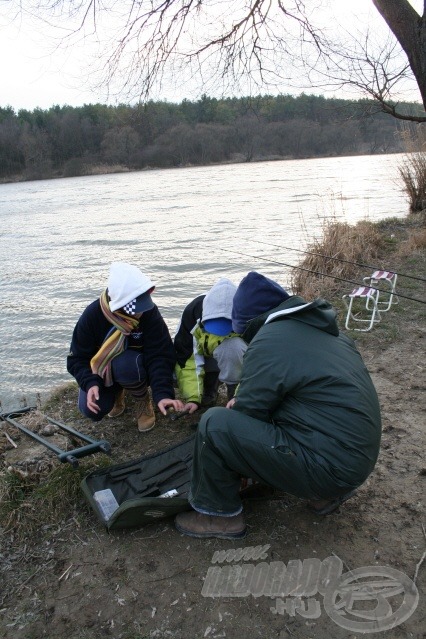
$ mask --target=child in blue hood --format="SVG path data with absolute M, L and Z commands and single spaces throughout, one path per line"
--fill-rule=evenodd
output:
M 198 296 L 187 305 L 183 312 L 174 341 L 177 360 L 175 371 L 180 393 L 186 403 L 184 409 L 191 413 L 195 412 L 200 405 L 206 406 L 216 404 L 219 383 L 224 382 L 227 387 L 228 399 L 232 398 L 241 375 L 242 361 L 247 345 L 233 330 L 231 317 L 234 297 L 237 288 L 233 282 L 226 278 L 220 278 L 205 295 Z

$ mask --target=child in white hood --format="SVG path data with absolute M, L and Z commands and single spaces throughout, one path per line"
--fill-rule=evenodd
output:
M 176 410 L 183 410 L 182 401 L 174 399 L 173 374 L 176 358 L 169 331 L 151 295 L 155 287 L 151 280 L 135 266 L 115 261 L 111 266 L 107 287 L 98 298 L 87 307 L 76 324 L 67 361 L 67 369 L 75 378 L 79 386 L 79 409 L 87 417 L 97 422 L 107 415 L 116 417 L 125 411 L 125 390 L 136 399 L 136 416 L 139 432 L 147 432 L 155 426 L 155 416 L 148 388 L 157 407 L 164 415 L 171 406 Z

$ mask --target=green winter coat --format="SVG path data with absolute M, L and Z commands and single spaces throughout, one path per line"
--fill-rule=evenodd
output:
M 186 361 L 184 367 L 177 363 L 175 369 L 175 373 L 182 396 L 186 402 L 194 402 L 200 404 L 203 395 L 204 385 L 204 366 L 205 358 L 210 357 L 214 357 L 215 350 L 226 340 L 237 338 L 237 334 L 232 332 L 225 337 L 219 336 L 206 332 L 198 322 L 192 333 L 194 350 Z M 229 380 L 234 383 L 240 381 L 238 380 Z
M 322 298 L 308 304 L 300 297 L 293 296 L 272 311 L 251 321 L 243 336 L 250 344 L 244 358 L 243 377 L 240 384 L 234 409 L 263 421 L 281 425 L 290 439 L 299 444 L 307 467 L 315 474 L 315 468 L 319 463 L 332 481 L 355 487 L 362 483 L 374 467 L 379 451 L 381 432 L 381 421 L 378 397 L 369 374 L 352 340 L 338 331 L 334 309 Z

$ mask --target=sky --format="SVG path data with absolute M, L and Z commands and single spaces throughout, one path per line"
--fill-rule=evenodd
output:
M 52 35 L 52 29 L 47 25 L 34 24 L 29 18 L 20 16 L 13 19 L 15 0 L 0 0 L 0 58 L 2 62 L 0 70 L 0 107 L 10 106 L 16 111 L 23 109 L 33 110 L 38 107 L 47 109 L 54 105 L 62 105 L 79 106 L 90 103 L 116 104 L 128 100 L 109 96 L 106 87 L 94 87 L 94 69 L 98 68 L 97 56 L 100 51 L 96 42 L 81 42 L 71 47 L 56 47 Z M 328 0 L 333 6 L 332 10 L 333 20 L 351 23 L 355 14 L 372 25 L 375 21 L 384 22 L 374 8 L 371 0 Z M 196 101 L 204 91 L 198 86 L 171 87 L 155 98 L 178 102 L 185 98 Z M 411 4 L 420 12 L 423 5 L 423 0 L 411 0 Z M 294 89 L 283 86 L 282 93 L 295 93 Z

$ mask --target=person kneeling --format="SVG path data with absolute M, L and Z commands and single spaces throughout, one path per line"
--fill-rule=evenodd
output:
M 116 417 L 125 411 L 125 391 L 136 399 L 136 416 L 139 432 L 147 432 L 155 426 L 155 416 L 149 392 L 150 386 L 152 396 L 160 411 L 165 415 L 169 406 L 179 411 L 183 409 L 182 401 L 174 399 L 173 372 L 176 360 L 173 344 L 167 327 L 157 307 L 150 296 L 155 287 L 151 280 L 136 267 L 127 263 L 115 262 L 111 264 L 108 285 L 99 298 L 87 307 L 76 324 L 67 361 L 67 369 L 75 378 L 79 386 L 78 408 L 87 417 L 97 422 L 105 416 Z
M 265 295 L 263 304 L 258 305 L 259 295 L 277 284 L 253 271 L 243 279 L 234 298 L 233 318 L 234 330 L 244 328 L 243 337 L 249 344 L 244 358 L 241 381 L 235 398 L 224 407 L 211 408 L 203 415 L 197 430 L 189 501 L 194 510 L 179 514 L 174 521 L 177 530 L 189 536 L 234 539 L 243 537 L 246 532 L 240 493 L 241 477 L 250 477 L 254 480 L 307 500 L 310 508 L 317 515 L 328 515 L 352 496 L 373 470 L 379 453 L 381 430 L 381 418 L 377 394 L 369 374 L 352 340 L 338 330 L 335 311 L 327 301 L 319 298 L 309 303 L 297 296 L 288 297 L 275 308 Z

